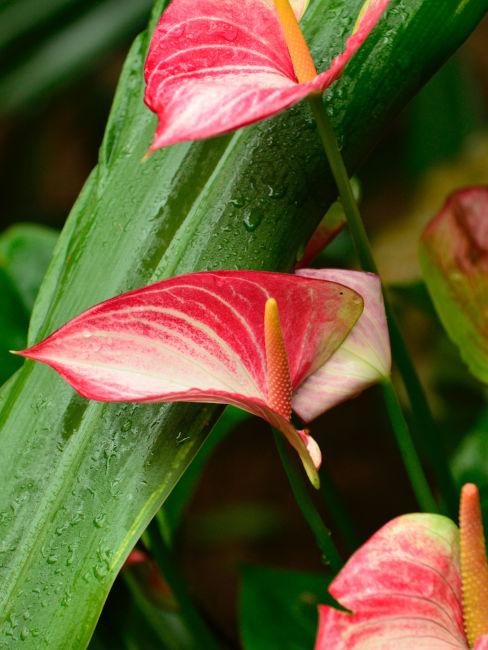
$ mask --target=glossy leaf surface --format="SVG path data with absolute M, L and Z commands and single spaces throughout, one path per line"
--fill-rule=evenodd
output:
M 30 326 L 30 344 L 40 340 L 88 307 L 124 291 L 174 275 L 212 268 L 290 269 L 336 193 L 305 107 L 297 107 L 273 121 L 212 142 L 180 145 L 156 153 L 144 165 L 140 162 L 152 139 L 155 122 L 143 104 L 142 71 L 148 45 L 147 34 L 136 41 L 125 66 L 101 151 L 99 164 L 88 181 L 64 229 L 34 310 Z M 0 646 L 35 650 L 43 646 L 56 650 L 85 648 L 113 580 L 133 545 L 196 452 L 217 413 L 215 407 L 188 405 L 117 405 L 87 404 L 46 367 L 28 361 L 20 373 L 0 390 L 0 474 L 3 480 L 0 495 Z M 351 172 L 356 168 L 391 116 L 470 33 L 488 8 L 487 0 L 447 0 L 442 4 L 413 0 L 398 5 L 399 14 L 390 13 L 349 65 L 330 104 Z M 359 11 L 361 1 L 341 0 L 332 6 L 324 0 L 318 0 L 309 7 L 302 22 L 308 40 L 319 57 L 329 60 L 340 51 Z M 409 53 L 408 74 L 398 71 L 398 51 Z M 156 3 L 153 28 L 164 5 Z
M 420 248 L 420 256 L 424 278 L 438 313 L 449 335 L 459 348 L 462 356 L 473 374 L 483 382 L 488 383 L 488 188 L 480 187 L 458 191 L 449 198 L 441 211 L 427 226 L 422 236 Z

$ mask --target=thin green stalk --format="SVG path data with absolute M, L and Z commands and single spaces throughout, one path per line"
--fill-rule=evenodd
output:
M 421 463 L 409 432 L 407 423 L 404 416 L 396 391 L 390 379 L 386 379 L 382 385 L 383 394 L 389 416 L 398 446 L 400 450 L 409 479 L 417 500 L 422 510 L 426 512 L 438 512 L 438 506 L 433 496 L 423 471 Z
M 333 522 L 338 533 L 341 536 L 349 556 L 360 546 L 360 540 L 353 521 L 344 505 L 335 485 L 322 466 L 320 474 L 320 492 L 326 508 Z
M 181 609 L 181 615 L 198 646 L 210 650 L 222 650 L 222 647 L 191 600 L 184 581 L 178 570 L 174 559 L 162 535 L 157 522 L 153 520 L 146 531 L 150 544 L 150 551 Z
M 330 532 L 323 522 L 308 493 L 301 475 L 292 464 L 290 460 L 281 434 L 273 429 L 273 434 L 280 458 L 296 501 L 303 515 L 313 534 L 324 559 L 335 573 L 339 571 L 342 567 L 343 563 L 339 553 L 332 539 Z
M 383 287 L 385 305 L 389 323 L 393 357 L 407 392 L 417 426 L 424 439 L 429 462 L 435 474 L 437 482 L 452 516 L 457 508 L 457 491 L 448 464 L 441 435 L 433 416 L 404 339 L 393 312 L 387 293 Z M 325 109 L 321 95 L 312 95 L 309 99 L 324 149 L 337 185 L 353 242 L 362 268 L 366 271 L 379 274 L 357 203 L 354 197 L 349 178 L 337 141 L 335 134 Z M 408 427 L 403 434 L 411 438 Z M 408 445 L 413 444 L 410 438 Z

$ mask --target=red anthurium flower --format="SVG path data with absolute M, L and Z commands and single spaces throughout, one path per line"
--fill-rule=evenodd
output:
M 349 612 L 339 611 L 327 606 L 321 606 L 319 627 L 315 650 L 445 650 L 488 649 L 488 570 L 477 486 L 469 484 L 463 487 L 461 502 L 460 531 L 451 520 L 439 515 L 419 514 L 401 516 L 380 529 L 366 544 L 355 553 L 331 585 L 330 592 Z
M 325 400 L 318 413 L 331 404 L 331 377 L 324 377 L 322 398 L 316 385 L 308 383 L 334 356 L 363 312 L 363 293 L 369 312 L 378 281 L 375 275 L 336 271 L 328 278 L 246 271 L 215 271 L 176 277 L 121 295 L 92 308 L 71 321 L 42 342 L 20 354 L 47 363 L 60 373 L 75 389 L 87 398 L 102 401 L 192 401 L 234 404 L 265 419 L 282 432 L 297 450 L 313 483 L 318 484 L 316 469 L 320 464 L 320 450 L 307 431 L 297 430 L 290 422 L 293 395 L 297 411 L 309 420 L 312 413 L 310 390 L 315 401 Z M 335 363 L 336 371 L 341 372 L 340 363 Z M 350 395 L 359 390 L 356 383 Z M 372 348 L 376 345 L 376 329 Z M 382 344 L 389 347 L 387 337 Z M 341 400 L 345 397 L 341 386 Z
M 163 15 L 154 33 L 145 68 L 146 87 L 145 102 L 158 115 L 159 124 L 151 150 L 186 140 L 202 139 L 225 133 L 275 114 L 314 92 L 323 92 L 341 75 L 347 63 L 365 40 L 388 4 L 389 0 L 368 0 L 361 11 L 355 29 L 346 44 L 344 52 L 334 59 L 328 70 L 318 74 L 288 0 L 221 0 L 173 0 Z M 296 0 L 293 7 L 299 16 L 305 8 L 306 2 Z

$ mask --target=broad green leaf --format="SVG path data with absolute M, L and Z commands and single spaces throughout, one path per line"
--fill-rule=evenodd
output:
M 424 278 L 434 304 L 441 320 L 450 337 L 459 348 L 461 355 L 472 373 L 484 383 L 488 382 L 488 187 L 473 187 L 458 192 L 450 196 L 442 209 L 430 222 L 423 232 L 420 244 L 420 259 Z
M 244 650 L 304 650 L 312 647 L 316 635 L 318 622 L 318 605 L 322 603 L 332 604 L 333 600 L 327 590 L 328 580 L 322 575 L 249 566 L 243 569 L 240 602 L 240 632 Z
M 307 105 L 301 105 L 276 118 L 213 141 L 183 144 L 154 153 L 146 163 L 140 162 L 152 139 L 156 120 L 143 105 L 142 66 L 149 41 L 146 33 L 136 40 L 125 66 L 100 153 L 99 163 L 87 182 L 65 226 L 30 320 L 30 343 L 36 342 L 88 307 L 118 293 L 177 273 L 214 268 L 290 269 L 298 250 L 308 239 L 336 194 Z M 0 475 L 2 479 L 0 510 L 0 648 L 75 650 L 86 647 L 108 592 L 127 555 L 200 446 L 219 411 L 212 406 L 105 404 L 83 401 L 49 369 L 29 362 L 0 392 Z M 420 0 L 398 1 L 330 92 L 329 107 L 352 173 L 392 115 L 468 35 L 488 9 L 488 0 L 447 0 L 441 4 Z M 362 4 L 361 0 L 315 1 L 309 8 L 302 22 L 320 68 L 339 51 Z M 155 4 L 153 27 L 165 3 Z

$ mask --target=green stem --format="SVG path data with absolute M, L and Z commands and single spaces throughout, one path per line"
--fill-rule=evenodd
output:
M 302 513 L 314 536 L 317 544 L 323 556 L 324 560 L 336 574 L 342 567 L 343 563 L 336 547 L 332 539 L 330 532 L 323 522 L 308 493 L 301 475 L 292 464 L 288 455 L 283 439 L 282 434 L 273 429 L 273 434 L 280 458 L 296 501 Z
M 157 521 L 153 520 L 146 531 L 150 544 L 150 551 L 155 560 L 162 575 L 170 588 L 173 595 L 181 608 L 181 615 L 189 631 L 193 636 L 197 646 L 211 650 L 221 650 L 221 646 L 194 605 L 189 595 L 184 581 L 177 569 L 175 561 L 162 535 Z
M 438 507 L 427 481 L 419 458 L 414 445 L 395 389 L 390 379 L 386 379 L 382 384 L 383 394 L 387 409 L 398 446 L 413 490 L 417 500 L 422 510 L 426 512 L 438 512 Z
M 384 298 L 389 324 L 393 357 L 407 392 L 417 426 L 424 439 L 429 462 L 435 474 L 438 485 L 446 501 L 447 506 L 451 514 L 455 513 L 457 508 L 457 491 L 448 464 L 447 458 L 444 450 L 442 437 L 435 421 L 407 347 L 406 343 L 400 330 L 384 287 L 383 288 Z M 354 196 L 345 164 L 339 149 L 335 134 L 325 109 L 321 95 L 311 95 L 309 100 L 317 125 L 321 140 L 337 185 L 347 219 L 350 232 L 361 267 L 365 270 L 379 275 L 365 228 Z M 410 433 L 406 427 L 405 435 L 410 439 Z
M 348 555 L 350 555 L 360 546 L 360 540 L 353 522 L 339 494 L 335 485 L 322 464 L 320 475 L 320 492 L 326 508 L 337 530 L 345 545 Z

